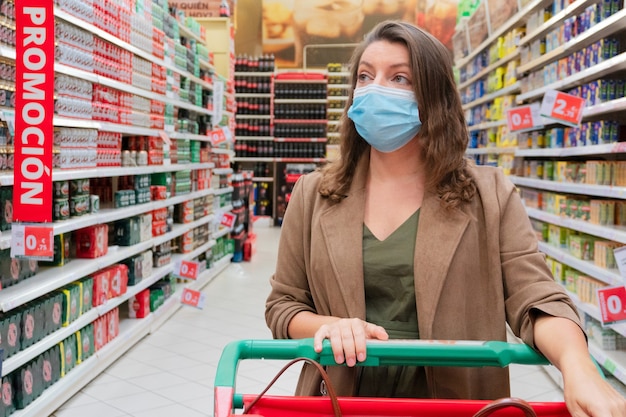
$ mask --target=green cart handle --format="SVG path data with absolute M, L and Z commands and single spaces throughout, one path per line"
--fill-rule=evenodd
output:
M 382 366 L 401 365 L 482 367 L 486 366 L 505 367 L 513 363 L 532 365 L 548 365 L 547 359 L 526 344 L 512 343 L 497 341 L 438 341 L 418 340 L 382 341 L 368 340 L 366 360 L 357 364 L 359 366 Z M 305 339 L 257 340 L 244 340 L 231 342 L 224 349 L 218 364 L 214 386 L 234 387 L 239 360 L 246 359 L 263 359 L 286 360 L 303 357 L 317 361 L 322 365 L 336 365 L 329 340 L 324 340 L 321 354 L 314 351 L 312 338 Z

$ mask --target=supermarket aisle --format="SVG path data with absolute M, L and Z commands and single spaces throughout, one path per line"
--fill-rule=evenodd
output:
M 114 417 L 124 416 L 143 417 L 192 417 L 212 415 L 213 397 L 212 389 L 217 361 L 225 344 L 233 340 L 245 338 L 271 338 L 263 318 L 264 302 L 269 288 L 268 279 L 273 271 L 280 229 L 260 221 L 254 225 L 258 235 L 257 253 L 251 262 L 232 264 L 203 290 L 208 298 L 203 311 L 184 306 L 155 333 L 147 337 L 54 413 L 56 417 L 99 416 Z M 515 366 L 511 368 L 513 395 L 535 401 L 562 401 L 562 393 L 543 370 L 535 367 Z M 244 361 L 239 369 L 237 385 L 239 392 L 259 392 L 284 363 L 276 361 Z M 280 379 L 271 392 L 281 394 L 291 394 L 297 378 L 296 367 Z

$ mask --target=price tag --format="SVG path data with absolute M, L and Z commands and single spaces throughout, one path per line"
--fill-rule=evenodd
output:
M 228 228 L 232 229 L 236 220 L 237 216 L 232 213 L 228 212 L 223 214 L 221 220 L 220 224 Z
M 217 147 L 221 143 L 226 141 L 226 137 L 222 129 L 218 128 L 219 129 L 215 129 L 210 132 L 210 140 L 213 147 Z
M 11 257 L 18 258 L 24 258 L 40 260 L 52 260 L 54 256 L 54 238 L 53 227 L 45 225 L 13 224 L 11 230 Z
M 188 261 L 184 260 L 176 264 L 175 273 L 180 278 L 192 280 L 196 280 L 198 275 L 199 269 L 199 263 L 194 261 Z
M 540 108 L 539 103 L 532 103 L 534 104 L 507 109 L 507 123 L 509 131 L 512 132 L 528 130 L 543 127 L 543 121 L 540 114 Z
M 615 248 L 613 251 L 617 266 L 621 276 L 625 281 L 626 283 L 626 246 L 620 246 L 622 247 Z
M 576 126 L 580 125 L 583 110 L 585 102 L 583 98 L 554 90 L 550 90 L 545 93 L 541 106 L 541 116 L 552 119 L 569 126 Z
M 206 299 L 206 294 L 188 288 L 184 288 L 181 297 L 181 304 L 186 305 L 200 309 L 203 309 Z
M 626 287 L 622 286 L 613 287 L 598 289 L 597 293 L 601 314 L 601 320 L 603 325 L 611 324 L 626 320 Z

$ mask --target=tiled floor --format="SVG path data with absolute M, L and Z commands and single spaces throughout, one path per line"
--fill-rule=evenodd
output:
M 268 280 L 273 271 L 280 229 L 268 226 L 263 220 L 254 224 L 257 235 L 257 252 L 251 262 L 233 263 L 203 290 L 207 298 L 204 309 L 182 308 L 156 332 L 145 338 L 52 415 L 58 417 L 116 417 L 123 416 L 146 417 L 190 417 L 211 416 L 213 404 L 213 384 L 217 363 L 223 348 L 228 342 L 239 339 L 271 338 L 264 320 L 264 302 L 269 289 Z M 533 401 L 562 401 L 562 392 L 541 368 L 528 366 L 511 366 L 512 394 Z M 249 361 L 241 362 L 236 383 L 239 392 L 255 393 L 261 391 L 285 362 L 279 361 Z M 280 394 L 290 395 L 297 379 L 297 370 L 295 367 L 282 377 L 270 392 Z

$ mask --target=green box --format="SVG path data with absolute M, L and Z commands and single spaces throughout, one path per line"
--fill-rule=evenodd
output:
M 81 329 L 78 333 L 77 339 L 78 341 L 79 356 L 78 357 L 78 363 L 80 363 L 92 356 L 95 351 L 94 337 L 93 324 L 89 324 Z
M 78 354 L 78 349 L 77 345 L 76 332 L 64 340 L 61 345 L 62 349 L 62 362 L 61 377 L 65 376 L 70 371 L 74 368 L 77 362 Z

